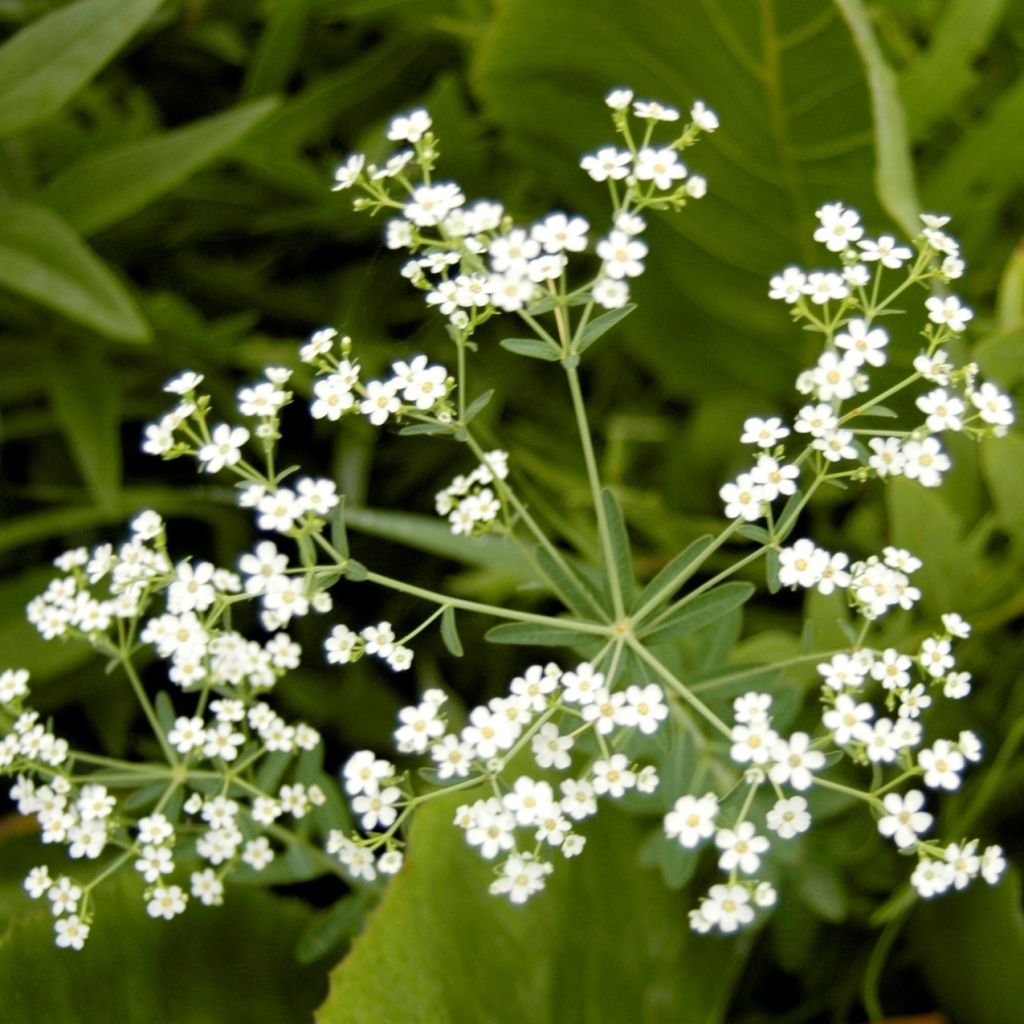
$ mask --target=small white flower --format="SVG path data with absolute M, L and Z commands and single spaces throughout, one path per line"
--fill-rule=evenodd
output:
M 886 794 L 883 799 L 883 805 L 887 813 L 878 822 L 878 830 L 884 837 L 892 838 L 898 847 L 903 848 L 914 846 L 918 836 L 928 830 L 933 820 L 932 815 L 922 810 L 925 803 L 924 794 L 918 790 L 911 790 L 905 796 L 895 793 Z
M 695 848 L 704 840 L 710 838 L 715 832 L 715 820 L 718 810 L 718 802 L 715 794 L 709 793 L 699 798 L 688 795 L 679 798 L 675 803 L 672 810 L 665 815 L 664 827 L 667 838 L 676 840 L 685 848 Z

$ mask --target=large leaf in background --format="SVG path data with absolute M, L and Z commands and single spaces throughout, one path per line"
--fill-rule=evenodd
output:
M 88 236 L 130 215 L 183 182 L 191 175 L 232 148 L 277 107 L 279 102 L 275 97 L 252 102 L 150 138 L 128 142 L 85 157 L 66 168 L 43 189 L 41 197 L 74 227 Z
M 995 888 L 978 881 L 965 893 L 948 895 L 919 905 L 910 923 L 910 945 L 941 1008 L 958 1024 L 1019 1024 L 1024 1003 L 1024 918 L 1021 911 L 1021 890 L 1019 874 L 1013 873 Z
M 0 285 L 106 337 L 125 342 L 145 342 L 151 339 L 151 331 L 130 295 L 114 274 L 61 218 L 45 208 L 28 204 L 0 205 Z
M 0 137 L 11 135 L 55 113 L 113 57 L 161 5 L 164 0 L 82 0 L 65 8 L 50 13 L 24 29 L 0 48 Z
M 766 298 L 768 277 L 790 262 L 823 265 L 827 254 L 811 243 L 814 210 L 823 201 L 841 199 L 860 207 L 871 224 L 884 225 L 873 194 L 872 110 L 860 59 L 837 9 L 818 0 L 744 3 L 593 0 L 507 0 L 479 50 L 474 76 L 487 113 L 507 131 L 510 147 L 573 202 L 597 217 L 594 230 L 604 230 L 603 187 L 590 182 L 577 166 L 579 154 L 615 137 L 601 97 L 614 85 L 632 85 L 640 94 L 687 107 L 700 96 L 721 114 L 722 128 L 692 152 L 692 168 L 709 177 L 709 195 L 676 217 L 652 215 L 650 277 L 636 286 L 640 308 L 623 327 L 637 357 L 657 372 L 660 383 L 678 393 L 697 394 L 717 385 L 745 385 L 761 394 L 789 392 L 796 371 L 812 353 L 780 309 Z
M 190 907 L 184 916 L 170 923 L 147 918 L 139 886 L 127 878 L 124 883 L 97 892 L 98 913 L 89 941 L 79 953 L 55 948 L 53 940 L 53 918 L 41 907 L 14 922 L 0 945 L 0 988 L 3 992 L 3 1019 L 24 1024 L 55 1022 L 62 1024 L 207 1024 L 242 1020 L 250 1024 L 306 1024 L 321 995 L 321 980 L 316 971 L 300 968 L 295 961 L 295 946 L 311 915 L 304 905 L 256 891 L 231 890 L 223 908 Z
M 699 938 L 688 930 L 685 898 L 667 891 L 656 873 L 638 870 L 636 857 L 643 835 L 637 823 L 608 811 L 578 862 L 559 862 L 546 890 L 521 908 L 486 893 L 493 874 L 450 821 L 457 801 L 445 798 L 423 809 L 413 826 L 408 859 L 348 957 L 333 971 L 331 991 L 317 1018 L 319 1024 L 483 1024 L 659 1024 L 709 1024 L 722 1020 L 746 947 L 744 942 Z

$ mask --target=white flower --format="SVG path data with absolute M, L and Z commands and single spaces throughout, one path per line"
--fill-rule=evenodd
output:
M 706 107 L 703 101 L 696 100 L 691 108 L 690 115 L 693 122 L 704 131 L 710 134 L 717 130 L 719 126 L 719 120 L 714 111 Z
M 604 273 L 614 279 L 638 276 L 643 273 L 643 260 L 648 251 L 647 245 L 638 239 L 631 237 L 620 231 L 612 231 L 607 237 L 598 242 L 595 253 L 604 261 Z
M 796 303 L 805 292 L 805 287 L 807 283 L 807 277 L 799 267 L 791 266 L 786 268 L 779 274 L 771 278 L 770 283 L 769 298 L 777 300 L 782 300 L 789 304 Z
M 522 904 L 532 895 L 544 888 L 546 875 L 551 872 L 551 864 L 535 859 L 529 853 L 511 855 L 502 866 L 502 874 L 489 886 L 489 892 L 493 895 L 506 894 L 513 904 Z
M 204 375 L 191 371 L 184 371 L 177 376 L 166 383 L 163 388 L 164 392 L 182 396 L 186 395 L 198 388 L 204 379 Z
M 192 896 L 200 901 L 204 906 L 220 906 L 223 902 L 224 886 L 212 869 L 208 868 L 202 871 L 192 873 L 190 877 L 190 886 Z
M 928 830 L 933 820 L 932 815 L 922 810 L 925 803 L 924 794 L 918 790 L 911 790 L 905 796 L 895 793 L 886 794 L 883 799 L 883 806 L 888 813 L 878 821 L 878 830 L 884 837 L 892 838 L 898 847 L 903 848 L 914 846 L 917 841 L 917 836 Z
M 698 931 L 707 930 L 701 927 L 701 919 L 709 926 L 716 926 L 724 933 L 728 934 L 751 922 L 754 917 L 754 909 L 750 905 L 750 894 L 744 886 L 719 884 L 711 886 L 708 896 L 704 898 L 697 913 L 697 918 L 691 915 L 691 927 Z
M 571 756 L 569 752 L 574 744 L 573 737 L 560 734 L 558 726 L 550 722 L 543 725 L 531 739 L 531 749 L 538 766 L 542 768 L 554 768 L 560 770 L 567 770 L 571 764 Z
M 622 754 L 613 754 L 610 758 L 596 761 L 593 766 L 593 776 L 592 783 L 594 792 L 600 795 L 608 795 L 614 798 L 618 798 L 624 795 L 626 789 L 632 788 L 636 782 L 636 774 L 630 770 L 628 758 Z
M 777 785 L 788 784 L 797 790 L 806 790 L 813 784 L 813 773 L 825 766 L 825 756 L 823 752 L 810 749 L 810 736 L 802 732 L 796 732 L 790 736 L 788 740 L 778 739 L 772 746 L 770 755 L 773 762 L 769 771 L 769 778 Z
M 633 106 L 633 113 L 639 118 L 657 121 L 673 122 L 679 119 L 679 111 L 655 101 L 636 101 Z
M 616 88 L 608 93 L 605 98 L 606 105 L 612 110 L 617 111 L 621 111 L 627 109 L 632 102 L 634 94 L 632 90 L 627 88 Z
M 396 786 L 389 786 L 375 793 L 367 793 L 354 797 L 352 801 L 353 811 L 360 816 L 360 825 L 364 830 L 369 831 L 379 828 L 389 828 L 397 818 L 397 811 L 394 805 L 401 797 L 401 791 Z
M 350 155 L 346 161 L 335 169 L 334 175 L 335 183 L 332 187 L 332 191 L 346 190 L 356 183 L 365 166 L 365 156 L 359 153 Z
M 958 397 L 949 395 L 943 387 L 916 398 L 916 406 L 927 415 L 925 424 L 929 431 L 938 432 L 944 430 L 958 431 L 963 429 L 962 416 L 965 410 L 964 402 Z
M 724 871 L 738 870 L 748 875 L 756 872 L 760 866 L 762 854 L 768 850 L 770 845 L 767 837 L 756 835 L 754 823 L 746 821 L 739 824 L 733 829 L 720 829 L 715 836 L 715 844 L 723 851 L 719 858 L 718 865 Z
M 768 719 L 742 724 L 736 724 L 731 731 L 732 745 L 730 749 L 730 756 L 733 761 L 739 764 L 751 763 L 760 765 L 768 762 L 772 745 L 778 738 L 777 733 L 769 727 Z
M 397 386 L 391 381 L 369 381 L 366 386 L 366 398 L 359 404 L 360 412 L 367 416 L 373 425 L 379 426 L 386 422 L 389 416 L 397 412 L 401 407 L 401 402 L 396 394 Z
M 632 157 L 628 151 L 619 150 L 613 147 L 604 147 L 592 155 L 586 155 L 580 160 L 580 165 L 595 182 L 602 182 L 608 180 L 621 180 L 629 174 Z
M 955 296 L 949 296 L 944 299 L 937 297 L 929 297 L 925 302 L 930 321 L 940 325 L 945 325 L 955 333 L 960 333 L 965 329 L 967 322 L 973 318 L 974 314 L 969 307 L 961 305 L 959 298 Z
M 332 664 L 346 664 L 351 662 L 360 639 L 359 635 L 344 625 L 336 625 L 332 630 L 324 645 L 326 653 L 326 660 Z
M 965 761 L 963 755 L 954 748 L 948 740 L 938 740 L 933 745 L 918 752 L 918 764 L 924 771 L 924 784 L 930 788 L 951 791 L 958 789 L 961 783 L 960 773 L 965 769 Z
M 772 417 L 765 419 L 758 417 L 750 417 L 744 422 L 742 434 L 740 438 L 740 443 L 752 444 L 765 449 L 773 448 L 783 439 L 791 434 L 789 428 L 784 425 L 779 417 Z
M 885 348 L 889 340 L 887 332 L 881 328 L 870 328 L 863 319 L 854 319 L 847 324 L 845 331 L 836 335 L 835 342 L 837 347 L 846 351 L 848 359 L 858 366 L 866 364 L 877 367 L 884 365 L 886 361 Z
M 986 848 L 982 853 L 980 871 L 985 881 L 993 885 L 999 881 L 1006 867 L 1006 863 L 1001 846 L 993 845 Z
M 941 483 L 943 474 L 952 466 L 948 456 L 944 453 L 938 440 L 929 436 L 920 441 L 906 441 L 900 450 L 904 460 L 903 474 L 909 479 L 916 480 L 924 487 L 936 487 Z
M 440 741 L 432 746 L 430 750 L 431 757 L 437 764 L 439 778 L 447 779 L 453 776 L 464 778 L 468 776 L 475 750 L 471 744 L 461 741 L 458 737 L 449 734 L 442 737 Z
M 913 254 L 911 249 L 905 246 L 898 246 L 893 236 L 884 235 L 879 237 L 877 241 L 869 239 L 858 241 L 858 247 L 862 250 L 860 258 L 868 262 L 879 261 L 883 267 L 890 269 L 899 269 L 905 261 L 911 258 Z
M 982 420 L 987 423 L 998 426 L 1009 426 L 1014 423 L 1015 417 L 1011 399 L 1000 391 L 993 383 L 983 383 L 978 389 L 970 394 L 970 400 L 977 409 Z
M 241 447 L 250 439 L 249 431 L 241 427 L 232 428 L 226 424 L 219 424 L 212 432 L 210 441 L 199 449 L 198 458 L 206 472 L 215 473 L 226 467 L 237 464 L 241 458 Z
M 791 798 L 778 800 L 766 816 L 766 823 L 768 827 L 783 839 L 788 839 L 805 832 L 810 828 L 812 820 L 808 810 L 807 800 L 800 796 L 795 796 Z
M 620 719 L 621 724 L 638 728 L 643 734 L 652 734 L 658 729 L 660 722 L 669 717 L 663 690 L 655 683 L 643 687 L 635 685 L 628 686 L 625 692 L 626 703 L 621 712 Z
M 803 289 L 803 293 L 808 296 L 814 304 L 821 305 L 831 300 L 840 300 L 846 298 L 849 294 L 849 288 L 841 275 L 830 272 L 811 272 L 808 277 Z
M 734 699 L 733 708 L 735 721 L 739 723 L 768 723 L 769 715 L 772 699 L 769 694 L 750 691 Z
M 968 637 L 971 632 L 971 625 L 967 622 L 957 613 L 946 613 L 941 616 L 941 620 L 946 631 L 953 637 L 963 639 Z
M 628 303 L 630 294 L 628 284 L 624 281 L 614 279 L 610 277 L 601 277 L 595 282 L 592 294 L 595 303 L 606 309 L 615 309 L 620 308 Z
M 90 931 L 90 926 L 82 921 L 77 914 L 72 914 L 55 922 L 55 931 L 56 935 L 55 942 L 58 947 L 78 950 L 82 949 Z
M 651 147 L 644 147 L 637 154 L 634 169 L 635 178 L 642 181 L 652 181 L 656 188 L 663 190 L 671 190 L 674 182 L 686 177 L 687 169 L 679 159 L 676 151 L 669 147 L 658 149 Z
M 709 793 L 699 798 L 689 795 L 682 796 L 675 803 L 672 810 L 665 815 L 664 820 L 665 833 L 669 839 L 675 839 L 685 848 L 695 848 L 704 840 L 709 838 L 715 833 L 715 820 L 718 810 L 718 800 L 714 794 Z
M 448 182 L 432 185 L 423 185 L 415 189 L 412 194 L 412 201 L 406 204 L 403 210 L 405 217 L 414 224 L 421 227 L 437 225 L 443 221 L 447 215 L 465 202 L 464 195 L 455 183 Z
M 373 751 L 363 750 L 355 753 L 348 759 L 343 770 L 346 792 L 351 796 L 357 796 L 361 794 L 376 794 L 380 788 L 380 782 L 394 776 L 394 766 L 385 760 L 377 759 Z
M 550 215 L 531 229 L 531 235 L 543 248 L 546 253 L 557 254 L 564 252 L 580 252 L 585 250 L 589 225 L 585 219 L 577 216 L 570 218 L 560 212 Z
M 829 553 L 817 547 L 810 539 L 800 539 L 792 546 L 781 549 L 779 553 L 779 582 L 784 586 L 801 586 L 807 588 L 815 586 L 822 578 L 825 569 L 829 563 Z
M 920 896 L 927 899 L 939 894 L 948 889 L 952 881 L 952 871 L 950 865 L 943 861 L 938 861 L 923 857 L 919 862 L 910 879 L 911 884 Z
M 860 225 L 860 217 L 856 210 L 844 208 L 840 202 L 825 205 L 815 212 L 821 225 L 814 233 L 814 240 L 825 244 L 827 249 L 832 252 L 842 252 L 863 236 L 863 229 Z
M 834 706 L 823 713 L 822 720 L 825 728 L 833 732 L 836 743 L 842 745 L 849 743 L 855 736 L 860 724 L 868 722 L 874 717 L 875 711 L 871 704 L 865 702 L 857 703 L 850 695 L 840 694 L 836 699 Z
M 731 519 L 741 518 L 746 521 L 753 522 L 763 516 L 764 491 L 750 473 L 741 473 L 735 481 L 724 484 L 718 493 L 724 504 L 724 515 Z
M 416 109 L 406 115 L 395 117 L 390 123 L 387 134 L 387 138 L 392 141 L 407 141 L 413 143 L 418 142 L 431 127 L 433 122 L 425 109 Z
M 586 661 L 578 665 L 575 670 L 564 673 L 561 678 L 561 683 L 564 689 L 564 698 L 567 702 L 582 705 L 594 702 L 599 692 L 603 689 L 605 680 L 604 675 L 595 671 L 592 665 Z
M 977 877 L 981 868 L 981 859 L 976 855 L 977 840 L 973 840 L 963 845 L 954 843 L 947 846 L 944 852 L 946 862 L 950 870 L 952 884 L 955 889 L 960 890 L 966 888 L 973 879 Z
M 581 820 L 596 813 L 597 807 L 594 787 L 585 779 L 570 779 L 560 782 L 560 790 L 562 794 L 560 804 L 564 812 L 574 820 Z

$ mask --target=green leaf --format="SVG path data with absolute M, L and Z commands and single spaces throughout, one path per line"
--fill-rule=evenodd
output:
M 585 574 L 579 571 L 574 571 L 572 556 L 564 555 L 564 561 L 568 567 L 568 571 L 554 558 L 546 548 L 538 546 L 533 549 L 533 557 L 541 570 L 551 581 L 574 614 L 585 617 L 593 614 L 595 608 L 601 608 L 605 598 L 591 586 Z
M 581 644 L 592 643 L 596 638 L 596 634 L 589 633 L 555 625 L 536 624 L 527 622 L 512 622 L 493 627 L 484 635 L 487 641 L 498 644 L 507 644 L 537 646 L 573 647 Z
M 22 30 L 0 48 L 0 137 L 11 135 L 55 113 L 121 49 L 161 5 L 162 0 L 81 0 L 47 15 Z
M 558 361 L 561 357 L 561 352 L 552 344 L 541 339 L 533 338 L 507 338 L 500 341 L 500 346 L 512 352 L 526 357 L 548 361 Z
M 349 508 L 346 512 L 346 520 L 349 528 L 473 566 L 478 566 L 520 581 L 532 581 L 535 576 L 525 559 L 506 539 L 495 536 L 468 538 L 453 535 L 449 526 L 436 518 L 423 515 L 366 509 Z
M 635 304 L 627 304 L 619 308 L 608 311 L 587 324 L 573 350 L 575 354 L 580 355 L 622 320 L 637 308 Z
M 4 993 L 4 1017 L 13 1022 L 51 1021 L 72 1024 L 151 1024 L 155 1021 L 171 1021 L 175 1024 L 208 1024 L 212 1021 L 307 1021 L 324 988 L 318 973 L 295 965 L 293 949 L 311 914 L 303 904 L 258 892 L 231 891 L 222 909 L 190 906 L 187 913 L 170 923 L 146 917 L 141 885 L 123 874 L 121 884 L 100 888 L 96 894 L 97 916 L 84 949 L 76 953 L 54 947 L 53 917 L 41 907 L 16 919 L 0 945 L 0 980 Z M 226 951 L 231 950 L 232 969 L 245 984 L 226 984 L 221 965 Z
M 647 645 L 654 645 L 693 632 L 707 625 L 748 601 L 755 591 L 755 587 L 750 583 L 734 581 L 722 584 L 698 596 L 673 612 L 649 632 L 639 633 Z
M 686 914 L 689 899 L 666 892 L 657 874 L 636 871 L 635 856 L 643 834 L 641 824 L 609 811 L 589 839 L 586 854 L 571 862 L 558 862 L 545 890 L 519 908 L 486 893 L 494 869 L 473 852 L 450 822 L 456 804 L 472 797 L 462 794 L 425 806 L 413 824 L 406 867 L 394 881 L 347 958 L 333 971 L 330 995 L 317 1014 L 317 1024 L 576 1024 L 717 1024 L 723 1020 L 748 942 L 703 942 L 689 931 Z
M 705 535 L 695 540 L 667 563 L 643 589 L 635 601 L 631 611 L 636 611 L 650 602 L 657 596 L 659 602 L 675 593 L 703 564 L 703 556 L 715 539 L 710 535 Z
M 883 206 L 897 224 L 911 237 L 917 236 L 920 225 L 918 217 L 921 209 L 916 190 L 913 162 L 904 111 L 895 74 L 887 62 L 876 39 L 869 15 L 861 0 L 834 0 L 846 21 L 866 69 L 872 103 L 876 146 L 876 165 L 875 176 L 876 192 Z
M 96 352 L 65 352 L 60 365 L 53 361 L 47 380 L 52 405 L 69 447 L 74 455 L 81 476 L 98 504 L 112 506 L 121 487 L 122 471 L 120 425 L 120 389 L 121 379 Z
M 283 0 L 271 10 L 266 26 L 248 67 L 243 92 L 248 98 L 286 90 L 297 62 L 307 30 L 310 0 Z
M 332 512 L 330 518 L 331 545 L 343 559 L 348 559 L 350 552 L 346 526 L 346 496 L 342 493 L 339 498 L 339 503 Z
M 338 954 L 339 948 L 347 944 L 362 928 L 367 912 L 376 899 L 376 895 L 371 889 L 363 889 L 343 897 L 327 909 L 319 913 L 309 924 L 300 937 L 296 949 L 296 958 L 300 964 L 307 965 L 323 958 L 329 954 Z
M 1012 539 L 1018 554 L 1024 553 L 1024 454 L 1024 437 L 1016 433 L 1010 433 L 1004 438 L 992 440 L 981 447 L 981 461 L 984 477 L 993 497 L 998 524 Z
M 65 222 L 47 209 L 27 204 L 11 204 L 0 207 L 0 285 L 106 337 L 125 342 L 145 342 L 151 340 L 152 332 L 129 294 L 111 271 Z
M 613 492 L 605 487 L 601 497 L 609 533 L 609 537 L 614 563 L 613 569 L 616 574 L 623 599 L 627 608 L 632 600 L 635 589 L 635 581 L 631 551 L 622 510 Z
M 940 899 L 919 903 L 910 922 L 909 936 L 912 949 L 938 1004 L 955 1020 L 971 1024 L 1019 1024 L 1024 997 L 1024 918 L 1021 911 L 1021 887 L 1019 874 L 1014 871 L 996 888 L 977 880 L 966 892 L 946 894 Z
M 865 72 L 846 27 L 832 5 L 813 0 L 752 4 L 748 18 L 719 2 L 644 0 L 503 0 L 476 51 L 473 75 L 487 119 L 501 127 L 508 149 L 534 171 L 539 186 L 573 196 L 574 208 L 597 221 L 607 216 L 607 190 L 579 178 L 579 154 L 611 142 L 615 134 L 600 97 L 615 84 L 626 81 L 641 96 L 658 98 L 684 109 L 701 96 L 721 115 L 722 129 L 686 153 L 687 166 L 708 178 L 709 194 L 677 215 L 650 214 L 646 238 L 657 255 L 643 279 L 643 303 L 621 326 L 631 353 L 656 375 L 659 386 L 677 394 L 706 396 L 709 390 L 748 386 L 764 400 L 771 394 L 788 395 L 803 358 L 789 318 L 765 297 L 765 281 L 786 264 L 819 260 L 812 241 L 815 207 L 841 195 L 871 223 L 882 213 L 872 191 L 874 134 Z
M 489 404 L 495 393 L 493 389 L 486 391 L 473 400 L 466 409 L 462 421 L 462 426 L 466 426 Z
M 935 10 L 935 22 L 927 47 L 903 72 L 900 82 L 900 91 L 911 135 L 915 140 L 925 137 L 933 125 L 952 110 L 958 101 L 974 88 L 979 79 L 977 61 L 988 45 L 1003 16 L 1008 0 L 951 0 Z
M 225 154 L 280 105 L 278 98 L 268 98 L 244 104 L 230 110 L 154 136 L 121 144 L 84 157 L 67 167 L 47 184 L 40 197 L 74 227 L 87 236 L 124 219 L 178 186 L 197 171 Z
M 453 656 L 462 657 L 464 653 L 463 647 L 457 629 L 455 609 L 450 605 L 445 607 L 441 617 L 441 630 L 442 638 L 446 647 Z

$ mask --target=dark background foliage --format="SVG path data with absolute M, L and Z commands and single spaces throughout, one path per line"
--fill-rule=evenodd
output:
M 594 351 L 584 377 L 604 474 L 623 504 L 642 577 L 715 522 L 717 486 L 737 465 L 736 431 L 745 414 L 795 411 L 792 381 L 811 351 L 767 293 L 766 278 L 790 262 L 816 262 L 809 241 L 815 206 L 838 198 L 861 208 L 871 232 L 911 233 L 918 208 L 951 213 L 971 268 L 959 291 L 979 312 L 968 350 L 992 379 L 1018 394 L 1024 374 L 1024 175 L 1024 7 L 1004 0 L 787 0 L 586 0 L 78 0 L 0 0 L 0 322 L 0 662 L 32 669 L 38 706 L 68 734 L 119 756 L 138 753 L 132 697 L 83 647 L 41 643 L 22 617 L 25 602 L 46 585 L 48 561 L 69 546 L 117 538 L 128 515 L 153 506 L 172 522 L 172 550 L 231 564 L 254 535 L 224 487 L 140 454 L 141 427 L 166 407 L 159 386 L 182 366 L 202 371 L 225 409 L 236 387 L 268 363 L 297 366 L 296 343 L 321 324 L 352 334 L 370 371 L 417 350 L 447 359 L 445 332 L 401 279 L 375 224 L 329 190 L 332 168 L 352 149 L 384 155 L 383 127 L 392 113 L 427 105 L 442 141 L 442 168 L 474 195 L 500 197 L 524 219 L 556 207 L 603 218 L 603 193 L 577 170 L 578 154 L 609 138 L 602 94 L 618 84 L 684 107 L 699 95 L 722 115 L 723 129 L 693 154 L 711 194 L 680 217 L 651 224 L 652 268 L 635 289 L 640 309 Z M 462 850 L 426 814 L 414 859 L 337 975 L 322 1021 L 674 1021 L 795 1022 L 865 1020 L 864 985 L 894 1013 L 940 1010 L 961 1024 L 1018 1022 L 1024 936 L 1016 881 L 909 913 L 896 896 L 907 870 L 853 819 L 838 813 L 782 866 L 783 907 L 750 942 L 694 942 L 682 927 L 690 865 L 674 861 L 646 807 L 595 836 L 593 862 L 556 886 L 542 906 L 518 917 L 491 906 Z M 948 830 L 979 831 L 1020 858 L 1023 774 L 1013 754 L 1024 733 L 1023 650 L 1013 634 L 1024 613 L 1024 440 L 1017 434 L 983 449 L 954 444 L 956 469 L 942 492 L 876 486 L 818 502 L 807 527 L 824 543 L 867 552 L 882 535 L 924 556 L 927 615 L 957 609 L 977 624 L 963 657 L 979 684 L 962 723 L 983 735 L 990 761 L 943 812 Z M 335 477 L 348 496 L 358 557 L 408 579 L 498 601 L 515 595 L 523 567 L 499 545 L 459 545 L 432 514 L 433 491 L 452 474 L 448 442 L 388 436 L 357 422 L 330 429 L 294 416 L 285 437 L 297 462 Z M 182 941 L 211 953 L 185 965 L 204 998 L 167 1001 L 163 1020 L 306 1020 L 377 893 L 348 894 L 298 865 L 273 895 L 254 894 L 200 920 Z M 15 1020 L 120 1020 L 130 992 L 162 991 L 169 941 L 117 887 L 102 904 L 87 970 L 49 949 L 48 928 L 19 892 L 21 876 L 40 854 L 20 821 L 0 818 L 0 916 L 12 925 L 0 948 L 0 975 L 28 994 Z M 283 712 L 310 720 L 327 736 L 329 769 L 360 745 L 387 749 L 395 710 L 418 689 L 442 681 L 468 703 L 495 694 L 521 665 L 520 652 L 483 643 L 484 624 L 459 618 L 467 658 L 451 659 L 437 637 L 422 642 L 417 680 L 391 678 L 364 662 L 340 674 L 318 663 L 323 621 L 300 625 L 307 663 L 277 693 Z M 594 551 L 586 485 L 564 396 L 538 365 L 498 348 L 498 328 L 482 338 L 473 387 L 502 386 L 484 415 L 487 432 L 516 453 L 532 508 L 569 541 Z M 678 655 L 692 672 L 794 652 L 805 615 L 822 647 L 836 634 L 836 604 L 783 598 L 749 605 Z M 334 613 L 415 620 L 408 600 L 347 586 Z M 239 980 L 261 978 L 266 994 L 245 1010 L 237 1000 Z M 130 961 L 111 957 L 102 944 L 139 932 Z M 916 325 L 895 332 L 897 360 L 916 351 Z M 262 914 L 287 923 L 250 943 Z M 796 672 L 786 682 L 798 697 L 814 680 Z M 519 983 L 532 995 L 524 1009 L 506 995 Z

